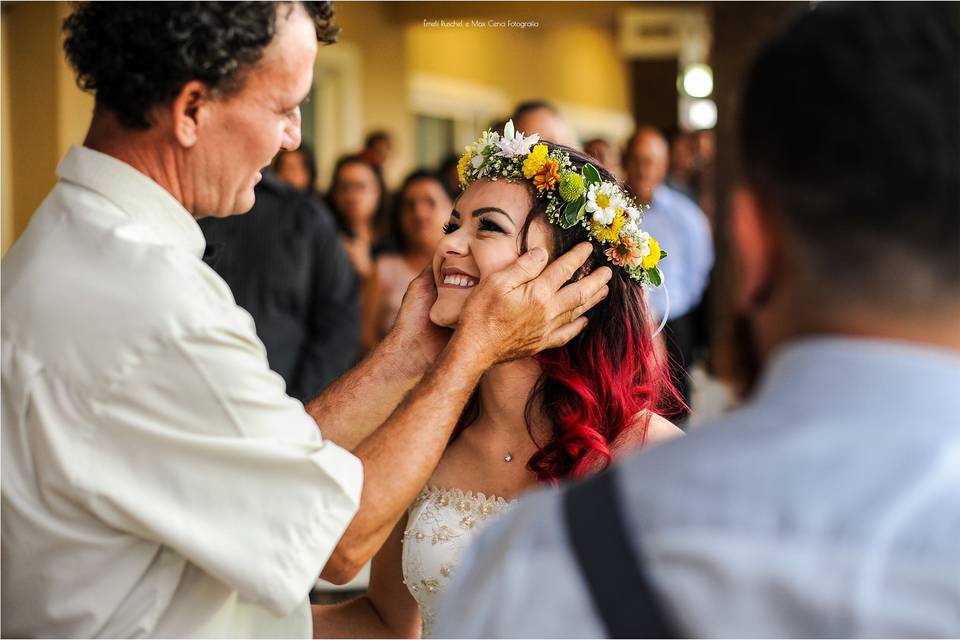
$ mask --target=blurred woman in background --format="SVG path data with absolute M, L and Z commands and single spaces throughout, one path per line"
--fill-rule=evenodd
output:
M 396 196 L 392 219 L 395 250 L 381 255 L 375 261 L 373 283 L 370 287 L 363 311 L 362 344 L 364 352 L 372 349 L 391 329 L 404 294 L 411 281 L 428 265 L 443 234 L 443 228 L 453 206 L 440 174 L 419 168 L 407 177 Z
M 374 267 L 373 257 L 374 245 L 380 240 L 386 192 L 382 179 L 374 166 L 363 156 L 353 155 L 341 158 L 336 164 L 327 198 L 328 203 L 337 221 L 345 249 L 359 277 L 365 282 L 373 275 Z
M 313 196 L 317 195 L 316 189 L 317 169 L 311 148 L 303 143 L 299 148 L 292 150 L 281 150 L 274 159 L 271 166 L 274 173 L 279 180 L 306 194 Z

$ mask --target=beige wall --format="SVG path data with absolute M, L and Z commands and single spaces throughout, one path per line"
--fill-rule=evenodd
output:
M 5 160 L 3 175 L 3 252 L 22 233 L 32 214 L 56 181 L 56 166 L 70 144 L 82 142 L 92 113 L 93 98 L 76 87 L 73 74 L 63 55 L 60 25 L 70 10 L 67 2 L 6 2 L 3 17 L 3 133 Z
M 408 67 L 410 71 L 432 74 L 499 88 L 514 102 L 535 98 L 547 98 L 556 103 L 568 103 L 590 108 L 629 110 L 628 81 L 626 65 L 618 54 L 612 26 L 586 23 L 582 21 L 551 20 L 536 28 L 523 29 L 497 28 L 441 28 L 424 26 L 422 21 L 407 27 Z
M 396 184 L 414 159 L 413 124 L 407 110 L 407 58 L 402 27 L 398 25 L 382 2 L 336 2 L 336 22 L 342 28 L 340 42 L 355 45 L 360 52 L 360 73 L 361 129 L 365 133 L 375 129 L 385 129 L 391 132 L 394 142 L 394 157 L 386 170 L 387 183 Z M 343 148 L 342 152 L 355 151 Z

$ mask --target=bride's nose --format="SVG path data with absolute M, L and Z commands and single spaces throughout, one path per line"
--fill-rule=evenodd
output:
M 469 254 L 469 242 L 468 233 L 461 228 L 454 231 L 443 236 L 438 246 L 438 251 L 445 256 L 460 256 Z

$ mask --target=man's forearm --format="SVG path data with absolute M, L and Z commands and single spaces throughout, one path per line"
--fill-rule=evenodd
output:
M 312 605 L 313 631 L 312 638 L 380 638 L 403 637 L 385 624 L 368 597 L 364 595 L 349 601 L 330 605 Z
M 387 419 L 410 389 L 421 379 L 426 368 L 425 364 L 410 356 L 410 347 L 404 344 L 401 338 L 391 334 L 367 357 L 358 365 L 343 375 L 322 393 L 306 405 L 306 410 L 317 423 L 323 436 L 352 451 Z
M 359 512 L 343 536 L 323 575 L 334 579 L 348 577 L 374 555 L 383 543 L 394 525 L 428 480 L 448 443 L 452 430 L 484 371 L 493 363 L 493 359 L 479 347 L 455 336 L 422 381 L 405 399 L 382 427 L 362 442 L 354 452 L 364 463 L 364 484 Z

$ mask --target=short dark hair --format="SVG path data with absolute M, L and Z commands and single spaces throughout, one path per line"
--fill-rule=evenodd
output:
M 368 134 L 365 140 L 364 149 L 368 149 L 372 148 L 374 144 L 381 141 L 390 142 L 391 138 L 390 134 L 386 131 L 382 130 L 377 130 Z
M 960 279 L 960 17 L 955 4 L 919 3 L 823 3 L 799 18 L 759 54 L 748 77 L 741 113 L 740 140 L 745 181 L 758 195 L 765 210 L 776 219 L 804 264 L 799 270 L 832 295 L 843 294 L 854 301 L 926 303 L 945 290 L 956 292 Z
M 77 73 L 77 84 L 81 89 L 94 92 L 97 104 L 113 112 L 124 127 L 149 129 L 149 110 L 174 98 L 188 81 L 197 80 L 204 82 L 213 90 L 227 94 L 240 88 L 246 70 L 259 61 L 276 30 L 278 4 L 294 4 L 277 2 L 104 2 L 80 2 L 63 23 L 66 56 Z M 318 40 L 326 45 L 335 41 L 338 30 L 332 23 L 333 10 L 329 2 L 305 1 L 301 3 L 314 21 Z
M 524 115 L 532 111 L 545 110 L 549 111 L 552 115 L 560 115 L 557 109 L 553 104 L 548 101 L 540 99 L 535 99 L 522 102 L 516 106 L 510 118 L 515 121 L 518 120 Z

